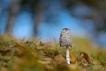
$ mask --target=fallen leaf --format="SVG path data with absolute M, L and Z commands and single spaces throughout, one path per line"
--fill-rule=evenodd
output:
M 14 46 L 14 47 L 19 49 L 25 53 L 23 54 L 27 54 L 29 52 L 35 57 L 37 57 L 38 53 L 37 51 L 30 47 L 24 45 L 24 46 L 18 44 Z
M 69 71 L 81 71 L 81 70 L 78 66 L 74 64 L 70 64 L 69 66 L 68 64 Z
M 81 52 L 80 55 L 84 58 L 85 58 L 87 62 L 90 62 L 91 60 L 91 56 L 88 54 L 84 52 Z
M 83 67 L 89 66 L 89 64 L 86 59 L 80 56 L 79 55 L 78 60 L 80 66 L 85 66 Z
M 70 56 L 71 60 L 70 60 L 72 64 L 78 64 L 77 61 L 77 57 L 76 53 L 70 50 Z
M 59 54 L 55 56 L 54 59 L 58 64 L 64 64 L 62 65 L 67 64 L 66 59 L 61 55 L 63 54 Z
M 36 46 L 36 49 L 40 50 L 49 48 L 50 46 L 50 44 L 48 43 L 44 43 L 40 42 L 40 44 Z

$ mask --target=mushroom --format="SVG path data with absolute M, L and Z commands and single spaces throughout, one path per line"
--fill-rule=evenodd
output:
M 62 47 L 66 46 L 66 60 L 69 65 L 70 63 L 70 58 L 69 51 L 69 47 L 72 47 L 72 40 L 70 30 L 67 28 L 63 28 L 62 32 L 61 32 L 59 40 L 60 40 L 59 43 L 60 43 L 60 47 Z

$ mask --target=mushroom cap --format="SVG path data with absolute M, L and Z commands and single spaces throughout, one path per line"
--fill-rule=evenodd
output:
M 67 28 L 63 28 L 63 30 L 61 32 L 59 40 L 60 46 L 61 47 L 68 46 L 72 47 L 72 39 L 70 30 Z

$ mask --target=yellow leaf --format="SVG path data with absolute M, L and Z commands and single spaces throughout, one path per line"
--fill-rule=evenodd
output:
M 73 64 L 77 64 L 77 56 L 75 52 L 71 51 L 70 51 L 71 63 Z

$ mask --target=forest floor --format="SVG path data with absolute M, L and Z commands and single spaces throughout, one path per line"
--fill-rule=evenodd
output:
M 47 42 L 45 43 L 36 38 L 33 38 L 29 40 L 21 39 L 23 40 L 18 40 L 10 36 L 0 36 L 0 71 L 106 71 L 106 49 L 104 49 L 100 47 L 89 45 L 92 43 L 89 43 L 88 39 L 84 38 L 73 38 L 73 46 L 71 50 L 70 48 L 70 55 L 71 59 L 70 63 L 72 64 L 68 65 L 66 61 L 65 54 L 66 50 L 65 47 L 61 47 L 60 48 L 59 43 L 56 42 L 54 38 L 54 42 Z

